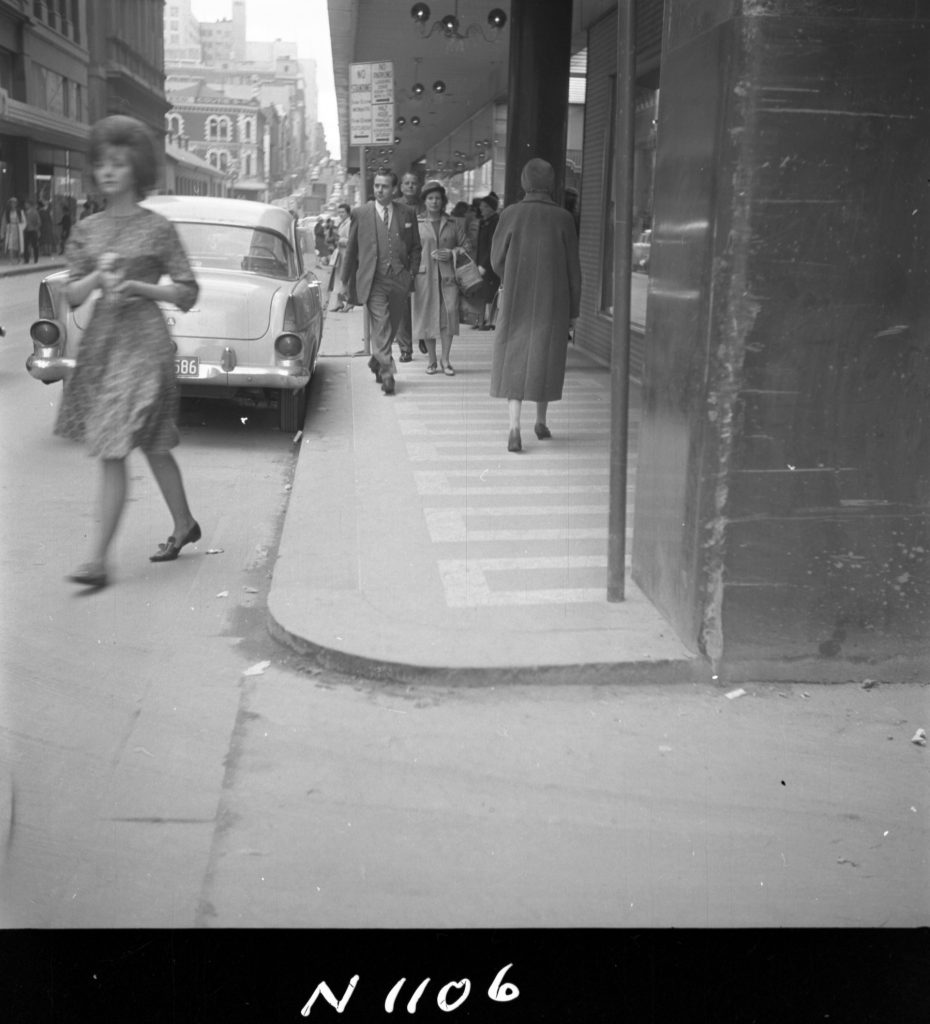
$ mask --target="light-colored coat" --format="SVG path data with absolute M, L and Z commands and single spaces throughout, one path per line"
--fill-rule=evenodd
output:
M 547 194 L 530 192 L 521 202 L 503 209 L 492 241 L 491 265 L 502 281 L 500 307 L 493 346 L 490 396 L 495 397 L 536 401 L 556 401 L 562 397 L 570 321 L 578 316 L 580 308 L 581 278 L 577 235 L 572 215 L 555 203 Z
M 426 214 L 417 218 L 422 248 L 420 267 L 415 279 L 412 307 L 412 336 L 413 340 L 440 337 L 440 294 L 445 308 L 447 328 L 451 336 L 459 333 L 459 291 L 455 280 L 453 262 L 433 260 L 432 255 L 438 249 L 466 248 L 466 237 L 463 228 L 455 219 L 445 213 L 441 217 L 438 242 L 433 226 Z
M 341 277 L 348 293 L 356 304 L 365 304 L 370 294 L 377 264 L 378 252 L 377 241 L 376 202 L 372 200 L 352 210 L 349 234 Z M 397 254 L 410 278 L 408 284 L 412 290 L 412 276 L 416 274 L 419 266 L 421 248 L 415 212 L 405 204 L 392 201 L 393 211 L 391 215 L 391 228 L 398 245 Z

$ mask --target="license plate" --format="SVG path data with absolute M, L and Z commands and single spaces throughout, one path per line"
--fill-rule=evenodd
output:
M 174 361 L 176 375 L 180 377 L 199 377 L 199 357 L 176 357 Z

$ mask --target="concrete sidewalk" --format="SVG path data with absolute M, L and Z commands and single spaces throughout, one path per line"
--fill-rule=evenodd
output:
M 13 264 L 6 261 L 0 262 L 0 278 L 40 272 L 44 275 L 66 267 L 67 263 L 64 256 L 56 255 L 52 256 L 41 256 L 39 261 L 26 264 L 20 263 Z
M 522 455 L 507 452 L 507 404 L 488 396 L 492 334 L 464 326 L 451 351 L 456 377 L 426 375 L 426 358 L 416 351 L 413 363 L 399 365 L 396 397 L 383 397 L 362 355 L 363 312 L 358 308 L 349 314 L 329 313 L 268 604 L 272 633 L 326 666 L 373 676 L 410 679 L 440 673 L 460 681 L 482 681 L 488 677 L 538 681 L 548 673 L 560 679 L 594 679 L 679 680 L 709 675 L 705 663 L 684 648 L 668 624 L 628 578 L 626 602 L 606 601 L 610 398 L 608 372 L 576 348 L 570 350 L 564 400 L 549 407 L 553 440 L 538 442 L 533 432 L 534 404 L 524 407 Z M 629 494 L 634 482 L 639 400 L 633 389 Z

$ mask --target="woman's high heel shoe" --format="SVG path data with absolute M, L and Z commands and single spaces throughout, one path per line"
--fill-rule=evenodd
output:
M 546 424 L 537 422 L 534 427 L 535 434 L 539 440 L 551 439 L 552 435 Z
M 522 444 L 520 432 L 518 428 L 510 431 L 508 439 L 508 445 L 507 447 L 509 452 L 522 452 Z
M 108 582 L 107 572 L 101 567 L 91 562 L 80 567 L 67 577 L 68 581 L 92 588 L 102 588 L 106 586 Z
M 176 539 L 172 534 L 165 544 L 160 544 L 158 552 L 150 557 L 151 562 L 163 562 L 177 559 L 181 549 L 188 543 L 195 543 L 201 539 L 201 529 L 195 521 L 193 526 L 183 538 Z

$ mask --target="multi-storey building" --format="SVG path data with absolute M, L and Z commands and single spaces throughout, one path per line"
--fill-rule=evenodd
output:
M 265 189 L 270 198 L 286 195 L 292 182 L 304 178 L 311 153 L 311 127 L 316 118 L 316 65 L 314 61 L 297 59 L 297 44 L 291 41 L 255 42 L 246 40 L 245 5 L 239 0 L 232 4 L 232 18 L 212 23 L 198 23 L 192 14 L 190 0 L 169 0 L 166 10 L 165 41 L 167 88 L 171 96 L 189 99 L 193 96 L 221 93 L 233 101 L 246 102 L 256 101 L 265 113 L 266 143 L 264 150 Z
M 115 113 L 128 114 L 141 120 L 154 132 L 161 136 L 164 130 L 164 115 L 168 107 L 164 86 L 163 0 L 95 0 L 86 6 L 91 64 L 89 71 L 90 109 L 91 120 Z
M 201 82 L 169 94 L 171 103 L 167 119 L 167 127 L 170 135 L 183 138 L 188 149 L 212 167 L 228 175 L 231 195 L 249 198 L 267 198 L 266 149 L 270 147 L 267 129 L 267 115 L 258 99 L 233 99 Z
M 39 198 L 59 207 L 64 197 L 77 196 L 82 190 L 90 116 L 88 94 L 90 56 L 86 0 L 61 0 L 47 3 L 30 0 L 0 0 L 0 203 L 5 204 L 10 197 Z M 61 212 L 53 208 L 53 216 Z
M 64 206 L 94 191 L 86 154 L 91 123 L 110 113 L 123 113 L 139 118 L 161 137 L 164 130 L 163 11 L 161 0 L 0 0 L 0 202 L 12 197 L 51 202 L 53 219 L 57 222 Z

